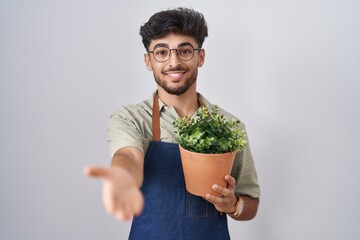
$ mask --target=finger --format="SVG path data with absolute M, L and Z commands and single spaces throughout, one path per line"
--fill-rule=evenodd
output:
M 84 174 L 90 177 L 100 178 L 99 177 L 105 178 L 109 176 L 110 171 L 109 167 L 93 166 L 88 166 L 84 168 Z
M 110 183 L 105 181 L 103 187 L 103 191 L 102 198 L 104 206 L 109 215 L 113 215 L 115 212 L 116 208 L 115 203 L 116 205 L 116 198 L 113 193 L 111 184 Z
M 221 195 L 221 196 L 226 197 L 232 194 L 232 191 L 219 185 L 215 184 L 212 187 L 212 189 Z
M 228 183 L 228 189 L 233 192 L 235 188 L 236 184 L 236 180 L 231 176 L 230 175 L 226 175 L 225 178 L 225 179 Z
M 122 221 L 126 221 L 131 219 L 134 215 L 139 215 L 141 212 L 143 208 L 143 199 L 142 194 L 138 194 L 136 198 L 132 201 L 124 200 L 126 201 L 116 201 L 115 206 L 116 209 L 112 215 L 117 219 Z
M 131 219 L 132 215 L 130 214 L 125 213 L 120 211 L 118 211 L 115 215 L 114 213 L 114 217 L 119 220 L 122 221 L 127 221 Z
M 116 209 L 112 214 L 115 218 L 121 221 L 129 220 L 133 215 L 131 211 L 131 209 L 130 204 L 132 203 L 126 202 L 116 203 Z
M 122 201 L 124 202 L 118 202 L 116 207 L 117 209 L 114 214 L 114 216 L 119 220 L 123 220 L 121 221 L 128 220 L 133 216 L 133 213 L 131 209 L 132 207 L 132 203 L 127 201 Z
M 123 201 L 122 201 L 117 197 L 114 194 L 112 187 L 110 183 L 105 181 L 104 183 L 103 190 L 103 203 L 106 211 L 109 215 L 113 215 L 115 217 L 120 220 L 124 220 L 126 219 L 127 203 Z
M 210 201 L 208 202 L 215 204 L 213 205 L 221 206 L 225 203 L 224 202 L 222 198 L 214 196 L 210 194 L 206 194 L 205 196 L 205 200 Z
M 133 208 L 133 212 L 135 216 L 140 215 L 141 211 L 142 212 L 144 204 L 144 199 L 142 194 L 140 192 L 139 195 L 136 201 L 134 201 Z
M 134 215 L 136 216 L 140 214 L 142 209 L 142 205 L 139 209 L 141 210 L 135 210 L 136 206 L 131 202 L 124 202 L 119 205 L 116 206 L 117 209 L 112 213 L 110 214 L 112 215 L 117 219 L 121 221 L 126 221 L 131 219 Z

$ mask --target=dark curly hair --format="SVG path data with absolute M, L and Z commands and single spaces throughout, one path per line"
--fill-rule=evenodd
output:
M 206 22 L 202 14 L 192 9 L 184 8 L 177 8 L 175 9 L 167 10 L 156 13 L 140 28 L 140 35 L 141 35 L 143 44 L 147 51 L 151 41 L 162 37 L 170 33 L 180 34 L 189 36 L 194 37 L 200 49 L 205 39 L 208 35 L 208 31 Z

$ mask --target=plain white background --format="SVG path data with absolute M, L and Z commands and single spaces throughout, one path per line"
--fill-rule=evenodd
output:
M 360 2 L 355 0 L 312 0 L 192 1 L 142 1 L 84 0 L 42 1 L 0 0 L 0 240 L 18 240 L 127 239 L 130 224 L 117 221 L 105 213 L 101 200 L 101 182 L 83 177 L 82 168 L 88 164 L 108 165 L 110 161 L 106 141 L 106 131 L 109 115 L 123 105 L 139 102 L 149 97 L 156 87 L 151 72 L 147 71 L 143 62 L 144 49 L 139 34 L 139 27 L 154 13 L 160 10 L 180 6 L 192 7 L 205 15 L 209 28 L 209 37 L 205 40 L 206 63 L 199 73 L 198 90 L 210 100 L 236 115 L 246 123 L 262 189 L 261 203 L 257 218 L 249 222 L 229 221 L 232 239 L 269 240 L 360 240 L 359 222 L 360 182 L 359 146 L 360 98 Z

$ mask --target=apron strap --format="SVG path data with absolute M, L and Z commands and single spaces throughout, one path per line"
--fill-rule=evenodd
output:
M 152 119 L 152 132 L 153 136 L 152 140 L 155 141 L 160 141 L 160 114 L 158 98 L 158 93 L 155 94 L 153 102 Z
M 153 136 L 152 139 L 154 141 L 160 141 L 160 112 L 158 98 L 158 93 L 156 93 L 153 100 L 152 119 L 152 132 Z M 200 107 L 205 107 L 205 105 L 201 99 L 199 97 L 198 99 L 198 103 Z

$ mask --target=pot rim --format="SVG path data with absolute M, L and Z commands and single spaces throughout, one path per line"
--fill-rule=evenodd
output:
M 184 148 L 179 144 L 178 143 L 180 150 L 190 153 L 192 153 L 200 155 L 212 155 L 216 156 L 217 155 L 221 156 L 226 155 L 234 155 L 238 152 L 240 151 L 234 151 L 223 153 L 201 153 L 188 150 Z

